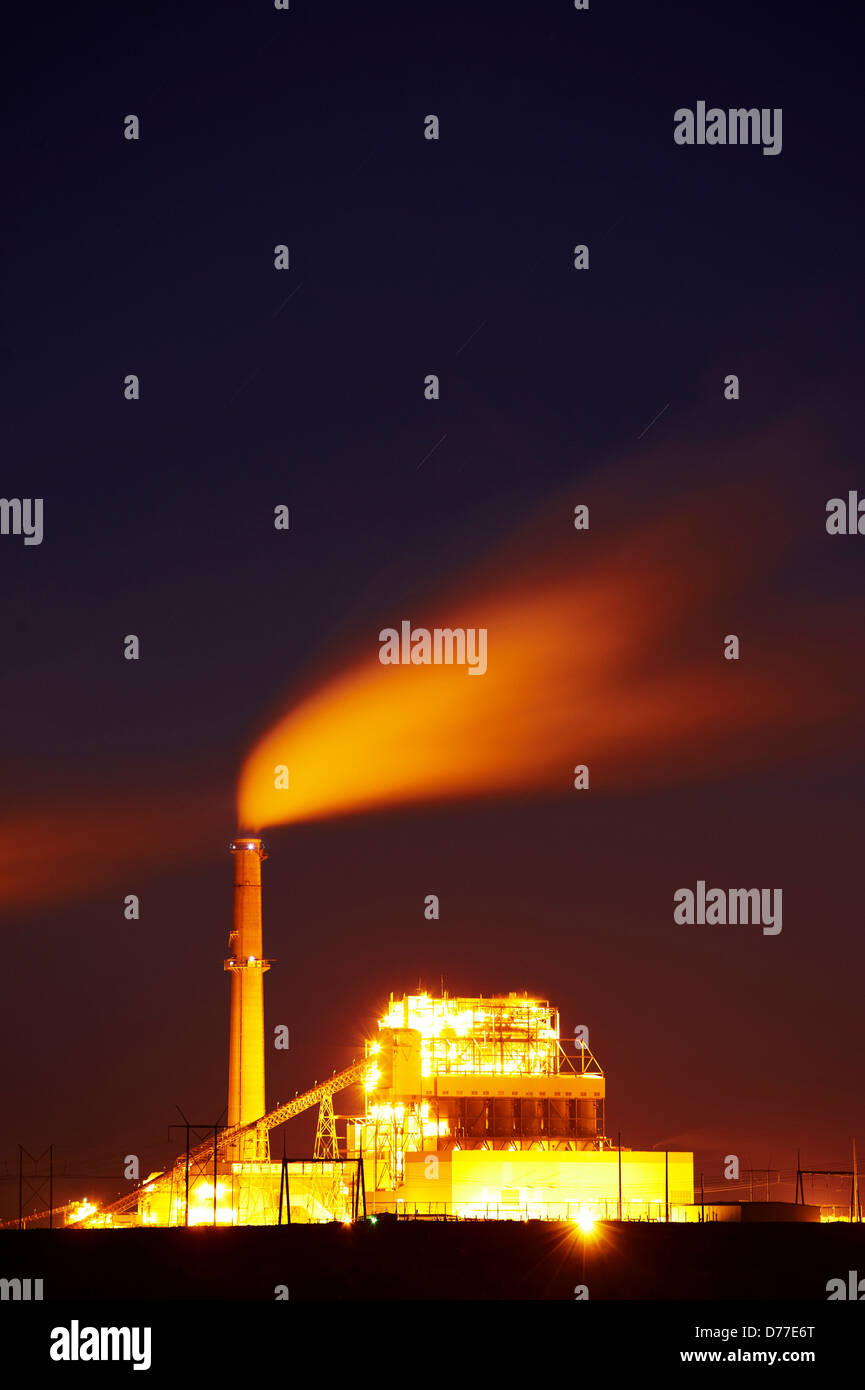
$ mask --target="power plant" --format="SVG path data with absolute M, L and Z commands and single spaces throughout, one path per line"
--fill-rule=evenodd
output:
M 562 1042 L 559 1013 L 548 1001 L 519 994 L 454 998 L 423 993 L 391 998 L 374 1037 L 364 1043 L 364 1057 L 285 1104 L 266 1110 L 263 981 L 270 964 L 263 954 L 260 865 L 267 856 L 258 836 L 238 836 L 233 842 L 233 917 L 224 969 L 231 977 L 227 1125 L 179 1156 L 171 1168 L 151 1174 L 128 1195 L 102 1208 L 82 1207 L 72 1213 L 71 1223 L 90 1227 L 278 1224 L 343 1221 L 381 1214 L 420 1218 L 507 1219 L 694 1219 L 693 1157 L 687 1152 L 633 1151 L 616 1146 L 605 1134 L 605 1076 L 588 1045 L 577 1039 L 569 1053 Z M 317 1105 L 319 1112 L 314 1155 L 304 1160 L 273 1159 L 270 1152 L 270 1131 Z M 363 1113 L 345 1117 L 344 1138 L 338 1135 L 332 1097 L 353 1087 L 363 1087 Z

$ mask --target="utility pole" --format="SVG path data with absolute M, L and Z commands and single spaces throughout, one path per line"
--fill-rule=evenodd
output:
M 749 1181 L 749 1200 L 754 1201 L 753 1193 L 754 1179 L 755 1174 L 764 1175 L 766 1184 L 766 1194 L 765 1199 L 768 1203 L 770 1199 L 770 1180 L 773 1176 L 777 1181 L 780 1181 L 780 1171 L 770 1168 L 760 1169 L 748 1169 Z
M 285 1192 L 286 1224 L 291 1224 L 289 1188 L 285 1132 L 283 1127 L 283 1150 L 280 1181 L 279 1211 L 278 1224 L 282 1226 L 283 1202 L 283 1194 Z
M 189 1202 L 190 1172 L 192 1164 L 191 1153 L 191 1133 L 195 1133 L 196 1142 L 198 1142 L 200 1134 L 213 1130 L 213 1225 L 217 1225 L 217 1191 L 218 1159 L 218 1143 L 219 1131 L 227 1127 L 220 1122 L 213 1124 L 194 1124 L 188 1121 L 180 1107 L 176 1106 L 183 1119 L 183 1125 L 172 1124 L 168 1126 L 169 1136 L 174 1128 L 185 1129 L 186 1141 L 185 1187 L 185 1203 L 184 1226 L 189 1227 Z M 196 1159 L 194 1180 L 207 1176 L 206 1168 L 207 1160 L 203 1157 Z
M 38 1156 L 33 1155 L 19 1143 L 18 1201 L 18 1229 L 24 1229 L 25 1214 L 24 1209 L 25 1203 L 34 1205 L 34 1214 L 38 1212 L 40 1216 L 45 1214 L 47 1184 L 49 1228 L 53 1230 L 53 1143 Z M 40 1170 L 41 1164 L 47 1154 L 49 1161 L 49 1174 L 42 1174 Z M 32 1171 L 25 1174 L 24 1169 L 25 1156 L 32 1166 Z M 25 1183 L 28 1191 L 25 1199 Z
M 618 1221 L 622 1222 L 622 1170 L 621 1147 L 621 1131 L 618 1131 Z
M 186 1137 L 186 1154 L 185 1177 L 185 1213 L 184 1226 L 188 1228 L 189 1202 L 189 1186 L 190 1164 L 190 1125 L 188 1121 L 185 1123 Z

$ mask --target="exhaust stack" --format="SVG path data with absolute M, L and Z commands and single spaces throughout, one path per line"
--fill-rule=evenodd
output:
M 259 837 L 238 836 L 231 844 L 234 868 L 233 923 L 229 939 L 229 956 L 223 968 L 231 973 L 230 1040 L 228 1104 L 228 1127 L 255 1121 L 265 1114 L 263 975 L 271 963 L 262 958 L 261 861 L 267 857 Z M 253 1134 L 247 1141 L 235 1145 L 230 1155 L 235 1160 L 268 1157 L 256 1152 L 256 1142 Z

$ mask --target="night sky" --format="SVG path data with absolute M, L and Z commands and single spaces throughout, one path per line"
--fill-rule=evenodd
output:
M 120 1175 L 126 1153 L 156 1167 L 179 1149 L 176 1108 L 212 1124 L 226 1105 L 231 858 L 237 776 L 247 751 L 297 694 L 359 654 L 375 657 L 379 630 L 498 573 L 519 589 L 527 542 L 574 568 L 614 552 L 634 585 L 645 539 L 680 517 L 666 554 L 669 586 L 687 600 L 679 637 L 653 649 L 659 671 L 701 647 L 716 672 L 705 729 L 656 749 L 647 724 L 641 759 L 593 760 L 590 792 L 572 790 L 573 752 L 556 785 L 354 813 L 265 830 L 265 1021 L 290 1027 L 290 1051 L 269 1058 L 268 1101 L 276 1104 L 357 1057 L 390 991 L 536 992 L 560 1007 L 565 1036 L 584 1023 L 607 1077 L 607 1131 L 632 1147 L 686 1147 L 717 1188 L 727 1153 L 751 1168 L 849 1167 L 851 1138 L 862 1147 L 862 1007 L 863 537 L 826 535 L 826 500 L 865 486 L 862 458 L 863 278 L 861 51 L 855 35 L 811 4 L 573 3 L 365 4 L 174 3 L 113 7 L 40 6 L 13 19 L 7 97 L 3 496 L 44 498 L 43 544 L 0 535 L 2 671 L 2 1165 L 53 1143 L 71 1172 Z M 672 894 L 695 883 L 784 889 L 784 931 L 675 925 Z M 672 113 L 697 104 L 783 109 L 783 152 L 675 145 Z M 639 647 L 655 599 L 648 590 L 616 632 Z M 311 1152 L 315 1111 L 287 1130 L 289 1153 Z M 761 716 L 747 737 L 726 703 L 725 685 Z M 743 640 L 737 666 L 721 657 L 726 632 Z M 1 1216 L 16 1210 L 16 1181 L 0 1185 Z M 573 531 L 573 507 L 591 505 L 590 532 Z M 127 893 L 141 895 L 140 921 L 123 919 Z M 84 1179 L 58 1197 L 113 1189 Z M 726 374 L 740 375 L 741 399 L 724 400 Z M 140 661 L 122 657 L 128 633 L 141 637 Z M 141 400 L 124 400 L 126 374 L 139 375 Z M 574 270 L 574 245 L 589 245 L 590 269 Z M 441 920 L 423 918 L 428 893 L 440 895 Z M 127 114 L 140 116 L 140 140 L 123 139 Z M 276 271 L 273 247 L 290 246 L 290 269 Z M 276 505 L 290 507 L 290 530 L 273 529 Z M 440 400 L 423 398 L 427 374 L 440 376 Z M 441 138 L 423 138 L 432 112 Z

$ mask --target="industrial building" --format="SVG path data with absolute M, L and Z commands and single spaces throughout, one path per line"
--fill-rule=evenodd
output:
M 421 993 L 391 998 L 362 1059 L 274 1111 L 266 1109 L 263 978 L 271 963 L 262 956 L 261 863 L 266 856 L 260 838 L 243 836 L 232 842 L 234 890 L 233 921 L 224 969 L 231 976 L 227 1127 L 207 1141 L 191 1146 L 167 1171 L 151 1174 L 137 1189 L 108 1207 L 83 1212 L 77 1224 L 92 1226 L 267 1225 L 282 1222 L 352 1221 L 363 1215 L 389 1214 L 420 1219 L 693 1219 L 693 1161 L 691 1153 L 621 1150 L 605 1136 L 605 1074 L 587 1045 L 576 1042 L 568 1053 L 561 1040 L 559 1012 L 548 1001 L 519 994 L 452 998 Z M 320 1108 L 314 1154 L 308 1161 L 272 1161 L 270 1131 L 316 1105 Z M 364 1113 L 346 1118 L 344 1138 L 338 1134 L 332 1096 L 362 1086 Z
M 561 1042 L 559 1014 L 547 1001 L 513 993 L 504 996 L 461 998 L 423 994 L 391 999 L 376 1040 L 367 1044 L 367 1058 L 374 1064 L 365 1084 L 365 1115 L 347 1121 L 346 1157 L 363 1159 L 368 1209 L 408 1215 L 443 1215 L 494 1219 L 636 1217 L 676 1218 L 693 1200 L 693 1167 L 691 1154 L 618 1151 L 604 1133 L 605 1075 L 585 1044 L 568 1056 Z

